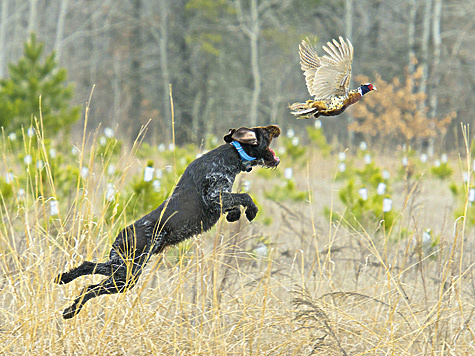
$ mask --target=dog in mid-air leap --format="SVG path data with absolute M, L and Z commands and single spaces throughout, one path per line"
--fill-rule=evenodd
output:
M 227 221 L 232 222 L 239 220 L 241 215 L 241 205 L 245 210 L 246 218 L 251 222 L 259 211 L 250 195 L 243 193 L 232 193 L 233 184 L 237 175 L 241 172 L 250 172 L 254 166 L 261 165 L 268 168 L 276 168 L 281 161 L 269 147 L 272 140 L 280 135 L 280 128 L 274 125 L 262 127 L 231 129 L 224 139 L 226 143 L 208 152 L 195 160 L 187 167 L 170 197 L 156 209 L 122 230 L 114 242 L 107 262 L 99 263 L 85 261 L 79 266 L 56 277 L 55 283 L 66 284 L 83 275 L 98 274 L 108 277 L 101 282 L 85 287 L 82 292 L 62 314 L 66 320 L 78 314 L 87 301 L 100 295 L 124 292 L 135 285 L 150 257 L 163 251 L 165 247 L 173 245 L 208 230 L 215 225 L 222 214 L 226 214 Z

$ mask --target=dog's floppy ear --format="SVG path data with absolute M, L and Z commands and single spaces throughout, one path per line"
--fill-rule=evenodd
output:
M 244 144 L 257 145 L 258 143 L 256 135 L 254 131 L 250 129 L 245 127 L 242 127 L 238 129 L 230 129 L 229 133 L 225 136 L 224 137 L 224 141 L 228 143 L 232 142 L 234 140 Z
M 231 143 L 233 140 L 232 136 L 236 130 L 237 129 L 230 129 L 228 134 L 223 137 L 223 138 L 226 143 Z

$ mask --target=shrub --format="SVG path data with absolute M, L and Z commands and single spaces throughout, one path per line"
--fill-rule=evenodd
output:
M 376 226 L 383 221 L 384 229 L 388 232 L 394 224 L 397 213 L 392 206 L 390 181 L 388 173 L 383 175 L 381 168 L 377 167 L 374 162 L 370 162 L 360 169 L 353 168 L 352 162 L 348 162 L 349 169 L 347 169 L 341 174 L 339 179 L 344 185 L 338 195 L 340 202 L 344 205 L 344 209 L 341 215 L 343 223 L 349 225 L 358 230 L 361 228 L 368 229 Z M 331 216 L 334 221 L 339 220 L 339 217 L 335 216 L 328 207 L 325 207 L 324 212 L 327 217 Z
M 265 192 L 265 198 L 278 202 L 289 201 L 299 202 L 304 201 L 308 196 L 308 192 L 298 190 L 293 179 L 287 179 L 278 185 L 274 185 L 273 188 Z
M 433 176 L 441 180 L 444 180 L 450 177 L 452 177 L 451 176 L 453 172 L 452 168 L 447 164 L 449 163 L 440 163 L 438 164 L 433 166 L 430 171 Z
M 73 89 L 72 85 L 65 86 L 67 71 L 63 68 L 57 68 L 54 51 L 41 62 L 44 46 L 44 42 L 37 42 L 35 34 L 32 33 L 30 39 L 24 45 L 24 56 L 20 58 L 17 64 L 10 63 L 8 67 L 9 78 L 0 80 L 0 125 L 8 131 L 19 131 L 22 126 L 28 127 L 31 123 L 31 116 L 40 117 L 40 96 L 41 98 L 41 113 L 45 130 L 50 134 L 55 133 L 69 126 L 79 119 L 80 106 L 70 107 L 70 101 L 73 95 Z
M 376 80 L 378 91 L 375 95 L 369 95 L 357 105 L 352 106 L 352 114 L 355 120 L 348 128 L 354 132 L 361 133 L 368 139 L 379 140 L 386 148 L 388 142 L 407 143 L 416 143 L 424 139 L 434 138 L 437 134 L 445 132 L 449 124 L 456 116 L 455 112 L 450 113 L 442 119 L 430 118 L 427 114 L 427 109 L 425 105 L 426 97 L 424 93 L 414 91 L 414 87 L 422 80 L 422 67 L 413 76 L 407 75 L 403 83 L 396 77 L 390 82 L 385 82 L 379 75 Z M 360 76 L 356 79 L 362 83 L 368 82 L 368 78 Z

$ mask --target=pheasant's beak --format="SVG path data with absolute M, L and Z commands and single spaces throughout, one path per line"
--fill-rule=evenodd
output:
M 376 86 L 373 85 L 373 89 L 372 90 L 376 91 L 377 90 Z

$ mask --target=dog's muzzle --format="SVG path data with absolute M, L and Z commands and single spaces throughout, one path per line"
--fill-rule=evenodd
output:
M 264 163 L 263 165 L 268 168 L 275 168 L 280 164 L 280 160 L 279 157 L 276 156 L 275 152 L 271 149 L 269 147 L 269 150 L 272 154 L 273 155 L 273 159 L 268 161 L 264 161 Z

